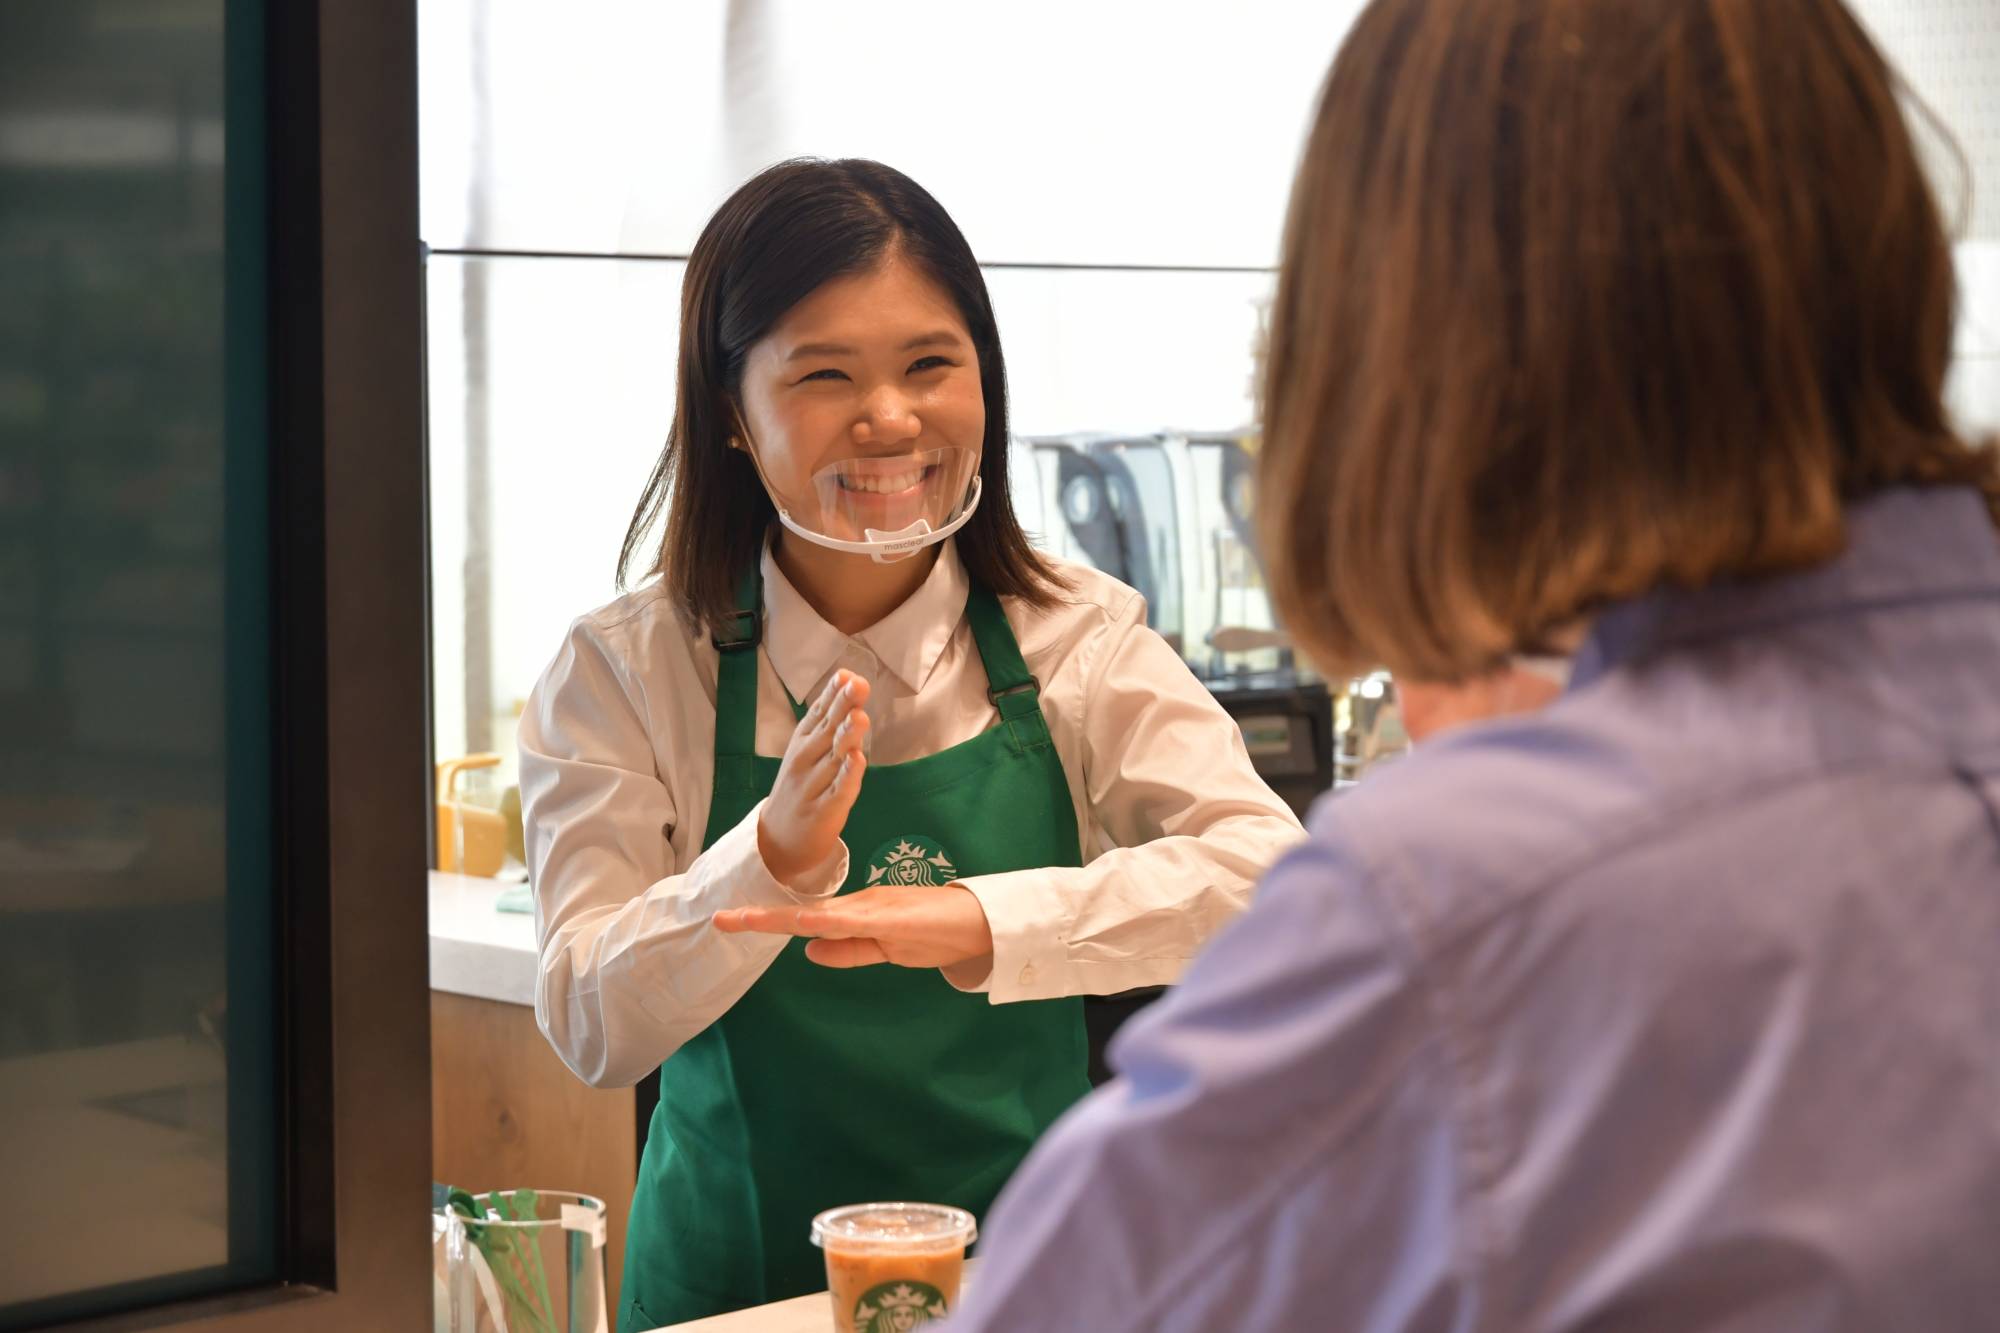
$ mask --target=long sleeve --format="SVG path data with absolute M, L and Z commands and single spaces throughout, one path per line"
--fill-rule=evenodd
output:
M 1118 1077 L 1086 1099 L 1043 1138 L 982 1225 L 981 1267 L 952 1333 L 1010 1329 L 1087 1329 L 1110 1333 L 1327 1328 L 1379 1333 L 1469 1329 L 1475 1313 L 1462 1275 L 1471 1258 L 1455 1216 L 1467 1179 L 1451 1114 L 1450 1063 L 1397 925 L 1349 858 L 1318 840 L 1287 856 L 1273 872 L 1247 917 L 1220 936 L 1175 993 L 1131 1022 L 1111 1048 Z
M 725 907 L 786 904 L 836 890 L 848 871 L 844 847 L 796 893 L 770 875 L 757 848 L 756 827 L 761 804 L 687 866 L 676 866 L 670 842 L 678 816 L 669 789 L 659 776 L 655 743 L 616 660 L 586 621 L 578 623 L 534 690 L 523 715 L 519 735 L 523 813 L 540 951 L 535 1011 L 541 1029 L 569 1069 L 595 1087 L 633 1084 L 736 1003 L 781 951 L 782 937 L 717 932 L 708 922 L 712 913 Z M 701 764 L 706 782 L 708 755 L 687 759 Z
M 1174 982 L 1208 939 L 1247 906 L 1253 885 L 1279 855 L 1304 837 L 1298 819 L 1254 772 L 1237 725 L 1160 636 L 1145 624 L 1145 601 L 1134 593 L 1115 611 L 1087 671 L 1081 711 L 1082 765 L 1090 818 L 1109 846 L 1081 868 L 1051 868 L 969 878 L 962 882 L 981 900 L 994 936 L 993 967 L 983 980 L 949 974 L 960 988 L 986 991 L 994 1003 L 1116 991 Z

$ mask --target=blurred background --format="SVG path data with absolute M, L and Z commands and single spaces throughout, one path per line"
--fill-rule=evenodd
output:
M 420 12 L 423 235 L 427 244 L 435 746 L 440 757 L 490 749 L 504 758 L 491 783 L 511 783 L 514 717 L 571 618 L 612 598 L 617 544 L 671 419 L 681 263 L 713 208 L 755 170 L 791 155 L 875 157 L 913 175 L 953 213 L 985 266 L 1008 358 L 1017 502 L 1024 523 L 1045 547 L 1100 565 L 1148 595 L 1153 620 L 1239 717 L 1273 785 L 1319 790 L 1398 737 L 1371 736 L 1364 687 L 1327 689 L 1296 669 L 1272 625 L 1247 540 L 1254 351 L 1269 294 L 1291 174 L 1318 82 L 1360 4 L 1355 0 L 1262 0 L 1239 5 L 1024 2 L 1005 6 L 751 0 L 675 5 L 589 0 L 554 7 L 486 0 L 424 0 Z M 1855 7 L 1958 140 L 1971 173 L 1934 151 L 1939 188 L 1957 215 L 1965 306 L 1952 399 L 1970 427 L 2000 428 L 2000 9 L 1972 0 L 1860 0 Z M 1330 724 L 1337 755 L 1314 735 Z

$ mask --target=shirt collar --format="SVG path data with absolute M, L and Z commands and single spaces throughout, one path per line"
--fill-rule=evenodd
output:
M 1955 597 L 2000 595 L 2000 540 L 1982 495 L 1968 487 L 1903 487 L 1885 491 L 1848 508 L 1846 550 L 1830 562 L 1802 573 L 1749 582 L 1715 585 L 1699 590 L 1664 589 L 1611 607 L 1599 615 L 1575 660 L 1572 688 L 1580 687 L 1618 666 L 1674 645 L 1744 634 L 1811 617 Z
M 926 579 L 913 594 L 887 616 L 852 638 L 868 649 L 910 692 L 922 690 L 962 620 L 970 582 L 953 540 L 947 539 Z M 802 703 L 839 662 L 851 639 L 824 620 L 782 573 L 767 542 L 761 560 L 766 618 L 764 644 L 775 671 L 794 699 Z

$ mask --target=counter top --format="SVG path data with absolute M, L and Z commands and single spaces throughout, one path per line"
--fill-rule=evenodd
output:
M 821 1292 L 812 1295 L 685 1323 L 667 1326 L 661 1333 L 832 1333 L 832 1317 L 828 1294 Z
M 699 1320 L 667 1326 L 660 1333 L 832 1333 L 833 1319 L 827 1292 L 820 1293 Z M 968 1259 L 961 1296 L 970 1288 L 978 1260 Z
M 532 914 L 499 912 L 495 905 L 502 892 L 520 887 L 520 881 L 433 871 L 429 873 L 430 989 L 532 1007 L 534 1001 L 538 955 Z

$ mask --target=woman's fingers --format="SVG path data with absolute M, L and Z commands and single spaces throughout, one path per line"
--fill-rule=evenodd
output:
M 711 924 L 725 933 L 742 933 L 751 931 L 755 928 L 750 923 L 751 913 L 764 909 L 724 909 L 711 914 Z
M 866 714 L 857 708 L 848 715 L 834 732 L 830 754 L 836 757 L 842 757 L 848 753 L 865 753 L 863 742 L 873 723 Z
M 831 765 L 831 775 L 828 784 L 814 797 L 816 806 L 823 808 L 830 807 L 840 810 L 843 817 L 858 795 L 867 763 L 866 757 L 857 750 L 849 750 Z
M 844 714 L 840 722 L 829 727 L 823 718 L 821 726 L 796 735 L 786 757 L 787 768 L 781 780 L 787 781 L 802 801 L 818 800 L 834 780 L 844 751 L 858 747 L 858 738 L 869 725 L 866 715 L 855 709 Z
M 803 804 L 808 807 L 818 806 L 834 797 L 852 764 L 865 763 L 865 757 L 858 748 L 858 741 L 854 735 L 848 735 L 796 774 L 794 788 Z
M 797 928 L 797 918 L 802 909 L 795 907 L 751 907 L 720 910 L 712 914 L 711 921 L 716 928 L 727 933 L 754 933 L 792 935 L 804 933 Z
M 959 890 L 971 908 L 968 914 L 949 896 L 934 896 L 938 891 L 909 892 L 878 887 L 813 905 L 727 909 L 713 914 L 714 925 L 725 932 L 752 932 L 808 938 L 808 959 L 827 967 L 848 968 L 890 963 L 908 967 L 944 966 L 992 952 L 992 941 L 982 911 L 968 893 Z
M 888 956 L 876 940 L 867 938 L 846 939 L 812 939 L 805 948 L 806 958 L 817 964 L 833 968 L 853 968 L 889 963 Z
M 726 933 L 757 933 L 790 935 L 808 938 L 846 939 L 866 935 L 869 929 L 865 911 L 856 911 L 838 901 L 824 906 L 755 907 L 724 909 L 712 914 L 712 924 Z
M 811 703 L 801 720 L 801 724 L 810 727 L 817 726 L 825 716 L 844 683 L 843 678 L 844 672 L 837 672 L 828 684 Z
M 853 705 L 849 688 L 853 679 L 850 672 L 835 672 L 828 686 L 810 708 L 795 730 L 787 752 L 794 762 L 810 764 L 825 754 L 831 745 L 833 733 Z
M 816 721 L 802 724 L 803 731 L 797 738 L 800 756 L 804 760 L 816 760 L 832 748 L 837 748 L 840 729 L 857 718 L 866 719 L 862 707 L 868 696 L 868 683 L 854 673 L 843 670 L 836 674 L 827 691 L 830 699 L 826 709 Z

